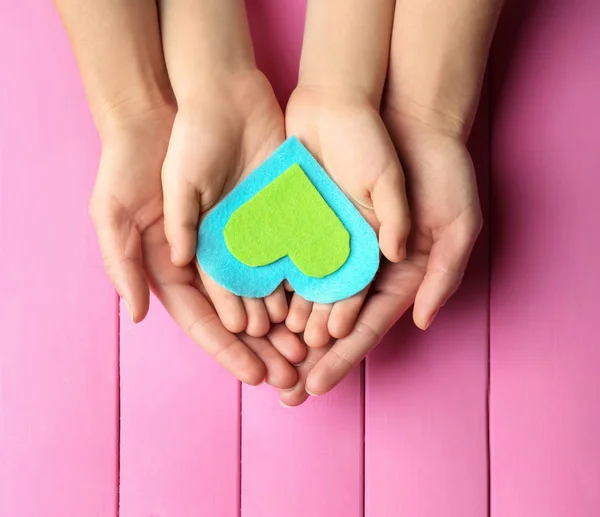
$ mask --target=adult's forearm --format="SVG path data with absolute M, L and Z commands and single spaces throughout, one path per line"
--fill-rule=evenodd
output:
M 55 0 L 56 5 L 65 26 L 75 52 L 92 112 L 101 133 L 108 119 L 127 117 L 159 108 L 170 102 L 172 96 L 163 56 L 156 3 L 152 0 Z
M 375 106 L 379 107 L 387 69 L 394 8 L 394 0 L 308 0 L 307 14 L 302 53 L 299 86 L 314 86 L 348 90 L 353 90 L 369 99 Z
M 446 131 L 466 136 L 469 132 L 477 106 L 490 46 L 503 0 L 397 0 L 391 49 L 388 87 L 391 106 L 404 114 Z

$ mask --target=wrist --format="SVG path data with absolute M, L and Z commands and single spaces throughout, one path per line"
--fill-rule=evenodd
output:
M 216 64 L 202 69 L 198 68 L 192 73 L 181 78 L 174 90 L 179 111 L 195 110 L 202 106 L 216 106 L 226 99 L 230 102 L 236 102 L 238 97 L 245 92 L 252 92 L 259 86 L 269 82 L 253 62 L 237 66 L 229 66 L 223 63 Z
M 255 67 L 239 70 L 215 69 L 208 73 L 202 75 L 198 74 L 192 77 L 182 85 L 176 93 L 179 113 L 194 117 L 197 114 L 212 112 L 223 112 L 223 116 L 227 117 L 226 113 L 237 113 L 243 108 L 251 108 L 256 104 L 262 102 L 261 95 L 266 85 L 270 87 L 267 78 Z
M 379 111 L 381 103 L 381 88 L 372 82 L 340 74 L 335 75 L 316 72 L 318 73 L 301 73 L 299 79 L 298 84 L 294 91 L 294 94 L 307 93 L 320 97 L 324 99 L 328 98 L 336 102 L 349 101 L 353 103 L 365 104 Z
M 421 91 L 416 95 L 396 90 L 390 86 L 384 96 L 381 109 L 384 119 L 392 118 L 408 132 L 417 132 L 421 133 L 434 132 L 442 133 L 466 141 L 471 128 L 474 110 L 466 109 L 464 102 L 457 102 L 446 94 L 433 92 L 428 93 Z
M 94 114 L 94 118 L 101 140 L 104 144 L 118 140 L 124 135 L 136 134 L 161 136 L 168 139 L 177 110 L 173 97 L 172 92 L 154 91 L 149 89 L 141 88 L 142 89 L 125 91 L 111 99 L 104 101 L 98 108 Z
M 490 45 L 502 0 L 490 0 L 483 2 L 474 2 L 470 0 L 415 2 L 408 0 L 397 0 L 384 105 L 398 113 L 400 118 L 410 119 L 440 131 L 461 136 L 464 140 L 470 131 L 480 95 Z
M 299 84 L 307 87 L 334 90 L 351 93 L 368 99 L 370 105 L 379 108 L 387 71 L 394 6 L 394 0 L 331 0 L 324 2 L 320 0 L 309 0 L 306 19 L 306 24 L 299 75 Z
M 302 76 L 293 92 L 289 102 L 293 104 L 300 99 L 313 103 L 332 105 L 350 105 L 367 107 L 379 111 L 381 102 L 381 95 L 374 89 L 366 87 L 362 84 L 353 83 L 348 81 L 333 81 L 329 79 L 324 81 L 317 78 L 311 78 Z
M 257 69 L 243 0 L 217 0 L 205 1 L 173 0 L 165 3 L 162 13 L 162 37 L 164 53 L 172 86 L 178 103 L 187 102 L 215 85 L 226 86 L 228 81 L 245 76 Z

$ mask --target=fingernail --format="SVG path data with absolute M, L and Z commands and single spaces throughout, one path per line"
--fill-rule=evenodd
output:
M 308 395 L 316 397 L 320 395 L 315 394 L 310 391 L 308 390 L 310 389 L 305 388 L 305 390 Z
M 399 262 L 403 261 L 406 257 L 407 256 L 407 252 L 406 245 L 404 245 L 404 244 L 400 246 L 398 251 L 399 255 Z
M 279 399 L 279 403 L 283 408 L 290 409 L 294 407 L 292 406 L 290 406 L 284 403 L 280 400 Z
M 439 312 L 439 309 L 438 309 L 431 315 L 425 327 L 425 329 L 428 329 L 435 319 Z
M 127 300 L 124 300 L 130 318 L 133 323 L 135 324 L 135 322 L 132 309 L 131 306 Z
M 289 392 L 295 390 L 297 388 L 298 384 L 297 384 L 293 386 L 293 387 L 285 389 L 279 389 L 280 392 Z

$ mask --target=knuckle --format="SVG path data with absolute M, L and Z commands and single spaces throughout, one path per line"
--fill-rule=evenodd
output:
M 355 332 L 359 335 L 363 337 L 365 342 L 370 343 L 374 345 L 378 344 L 382 340 L 382 335 L 378 332 L 370 325 L 364 322 L 365 321 L 358 320 L 355 325 Z
M 467 235 L 474 239 L 479 235 L 483 227 L 484 221 L 482 213 L 480 209 L 472 212 L 470 216 L 467 219 L 466 225 L 466 229 Z
M 331 351 L 332 355 L 336 358 L 337 362 L 344 364 L 346 367 L 351 368 L 354 366 L 354 362 L 347 357 L 344 353 L 339 351 L 332 348 Z
M 469 211 L 460 219 L 460 223 L 456 227 L 456 237 L 462 248 L 470 249 L 480 234 L 484 223 L 483 216 L 479 207 L 476 208 Z

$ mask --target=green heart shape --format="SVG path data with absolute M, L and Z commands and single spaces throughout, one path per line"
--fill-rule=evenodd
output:
M 350 252 L 350 234 L 299 165 L 295 164 L 270 183 L 232 214 L 224 229 L 225 242 L 229 250 L 236 259 L 251 267 L 266 266 L 288 255 L 300 271 L 309 277 L 322 278 L 338 270 L 348 259 Z

